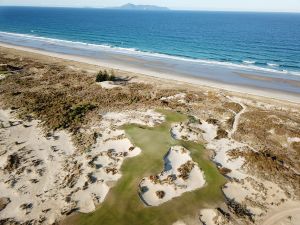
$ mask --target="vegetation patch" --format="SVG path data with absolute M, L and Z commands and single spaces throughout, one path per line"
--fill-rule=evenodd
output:
M 72 107 L 68 110 L 66 115 L 65 116 L 66 120 L 65 118 L 63 125 L 62 123 L 62 128 L 67 128 L 69 127 L 71 123 L 80 123 L 83 118 L 87 112 L 92 110 L 96 108 L 96 106 L 91 104 L 83 104 L 81 105 L 77 105 Z
M 111 81 L 116 81 L 117 79 L 115 75 L 113 69 L 110 73 L 105 70 L 103 71 L 99 71 L 96 77 L 96 82 Z
M 251 150 L 247 149 L 241 150 L 232 150 L 229 154 L 232 158 L 236 158 L 241 157 L 245 158 L 245 165 L 249 172 L 259 176 L 267 180 L 275 181 L 282 189 L 287 191 L 287 193 L 292 193 L 300 197 L 300 176 L 291 168 L 286 165 L 284 159 L 286 159 L 274 154 L 269 151 L 255 152 Z
M 93 142 L 93 137 L 86 132 L 82 133 L 80 128 L 89 126 L 89 123 L 101 120 L 100 114 L 110 111 L 137 109 L 161 106 L 159 99 L 163 92 L 157 92 L 157 96 L 152 95 L 153 86 L 146 84 L 132 83 L 117 89 L 107 90 L 100 87 L 95 81 L 95 76 L 83 71 L 73 70 L 59 63 L 39 62 L 39 60 L 32 60 L 25 57 L 21 59 L 17 57 L 8 58 L 3 56 L 4 53 L 0 53 L 0 64 L 11 65 L 2 69 L 15 71 L 13 75 L 8 74 L 5 79 L 0 80 L 0 95 L 1 103 L 3 107 L 17 110 L 19 116 L 23 119 L 30 117 L 41 120 L 46 131 L 61 129 L 66 129 L 73 134 L 73 140 L 78 148 L 82 150 L 88 149 Z M 104 76 L 107 73 L 110 80 L 118 79 L 111 73 L 103 72 Z
M 246 217 L 253 223 L 254 221 L 253 216 L 254 216 L 246 206 L 239 203 L 233 199 L 228 199 L 227 202 L 227 204 L 230 210 L 234 212 L 237 215 L 243 218 L 247 218 Z

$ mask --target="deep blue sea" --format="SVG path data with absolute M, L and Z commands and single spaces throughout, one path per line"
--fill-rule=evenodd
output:
M 48 38 L 39 40 L 64 43 L 62 40 L 69 41 L 65 44 L 93 44 L 90 46 L 104 46 L 119 50 L 153 53 L 168 57 L 179 57 L 185 60 L 196 60 L 203 62 L 232 66 L 248 67 L 264 71 L 274 71 L 283 74 L 289 74 L 300 75 L 300 14 L 284 13 L 249 13 L 227 12 L 203 12 L 181 11 L 128 11 L 97 9 L 51 8 L 16 7 L 0 7 L 0 41 L 6 41 L 16 33 L 25 35 L 27 39 L 39 37 Z

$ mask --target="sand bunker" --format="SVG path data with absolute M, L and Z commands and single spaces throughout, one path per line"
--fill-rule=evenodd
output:
M 177 197 L 186 192 L 195 190 L 204 186 L 205 182 L 204 176 L 203 172 L 199 169 L 198 165 L 193 161 L 188 150 L 180 146 L 173 146 L 168 152 L 164 159 L 165 164 L 164 169 L 159 175 L 153 175 L 147 178 L 143 178 L 139 185 L 140 191 L 140 198 L 144 201 L 146 205 L 152 206 L 156 206 Z
M 174 125 L 171 129 L 171 134 L 173 138 L 180 140 L 186 140 L 194 142 L 209 142 L 213 140 L 217 135 L 217 129 L 218 127 L 205 121 L 201 121 L 199 120 L 193 123 L 188 122 L 177 124 Z

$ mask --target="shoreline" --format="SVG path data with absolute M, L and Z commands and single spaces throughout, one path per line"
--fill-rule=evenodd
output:
M 111 45 L 97 44 L 86 42 L 67 40 L 40 36 L 36 36 L 31 34 L 10 32 L 0 31 L 0 36 L 3 43 L 37 49 L 41 49 L 47 51 L 60 53 L 77 52 L 76 55 L 87 56 L 103 52 L 108 55 L 116 56 L 121 55 L 126 57 L 129 56 L 135 60 L 139 60 L 147 58 L 147 60 L 152 59 L 160 64 L 160 60 L 168 60 L 183 61 L 187 63 L 200 63 L 205 69 L 211 66 L 215 67 L 219 66 L 228 69 L 228 67 L 235 67 L 233 72 L 238 70 L 244 72 L 250 69 L 255 73 L 261 73 L 266 76 L 271 75 L 278 78 L 281 78 L 277 76 L 288 75 L 293 80 L 298 80 L 300 74 L 295 71 L 281 70 L 274 69 L 279 65 L 272 63 L 267 63 L 265 64 L 271 67 L 264 67 L 255 65 L 256 61 L 241 60 L 242 64 L 229 61 L 222 61 L 203 59 L 191 57 L 192 56 L 175 55 L 164 53 L 145 51 L 133 48 L 119 47 Z M 89 54 L 82 54 L 83 51 Z M 21 44 L 24 40 L 26 44 Z M 80 55 L 77 50 L 81 50 Z M 60 48 L 65 49 L 61 52 Z M 57 47 L 53 51 L 53 47 Z
M 94 58 L 74 55 L 69 54 L 59 53 L 38 49 L 33 48 L 14 45 L 0 42 L 0 46 L 6 48 L 21 51 L 44 55 L 45 56 L 57 58 L 73 62 L 85 63 L 91 65 L 103 67 L 109 69 L 121 70 L 121 71 L 134 73 L 138 76 L 145 76 L 149 78 L 153 77 L 167 81 L 179 82 L 184 85 L 184 84 L 188 84 L 197 87 L 201 86 L 201 87 L 217 89 L 223 91 L 228 91 L 234 94 L 239 94 L 246 95 L 250 97 L 264 97 L 269 99 L 283 101 L 287 101 L 291 103 L 300 103 L 300 95 L 294 93 L 279 91 L 272 89 L 263 89 L 255 87 L 249 86 L 241 86 L 229 84 L 203 78 L 194 77 L 186 75 L 183 77 L 178 74 L 173 74 L 162 72 L 158 72 L 153 70 L 134 67 L 130 66 L 118 65 L 112 62 L 102 62 L 99 60 Z

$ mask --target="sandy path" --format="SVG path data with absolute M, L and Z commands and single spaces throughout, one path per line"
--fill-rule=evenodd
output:
M 272 214 L 266 219 L 262 223 L 262 225 L 272 225 L 277 224 L 280 220 L 292 215 L 299 215 L 300 213 L 300 207 L 295 207 L 297 208 L 290 208 L 286 209 L 283 211 L 277 212 L 273 214 Z
M 231 100 L 236 103 L 242 106 L 242 110 L 236 114 L 234 121 L 233 126 L 231 130 L 228 135 L 230 139 L 231 137 L 232 139 L 232 137 L 237 130 L 239 123 L 241 115 L 245 112 L 247 108 L 246 107 L 244 104 L 238 101 L 235 101 L 230 98 L 230 100 Z

